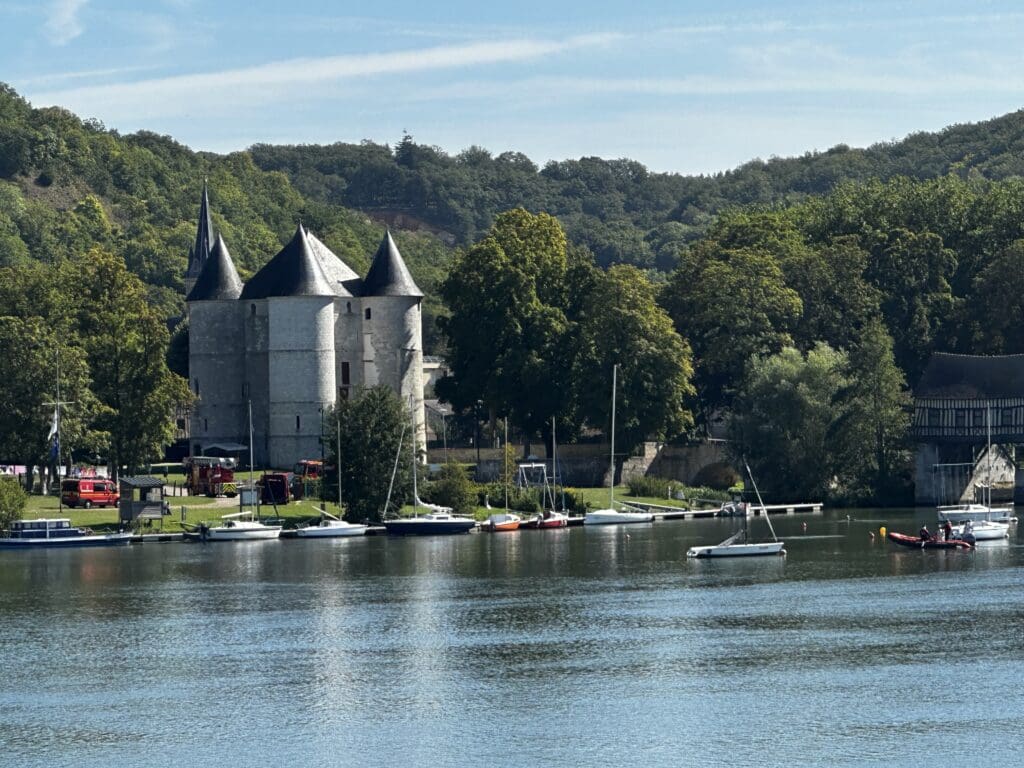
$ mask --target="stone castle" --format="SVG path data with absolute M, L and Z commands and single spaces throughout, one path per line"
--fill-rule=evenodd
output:
M 301 459 L 320 458 L 324 411 L 360 386 L 387 385 L 411 404 L 419 445 L 425 444 L 421 306 L 423 295 L 410 274 L 389 232 L 385 234 L 365 278 L 360 277 L 300 223 L 290 242 L 243 285 L 222 237 L 214 238 L 207 191 L 204 187 L 195 242 L 189 253 L 185 282 L 189 335 L 189 385 L 197 398 L 190 416 L 190 450 L 194 456 L 218 449 L 247 455 L 249 443 L 249 411 L 251 403 L 254 460 L 257 465 L 288 469 Z

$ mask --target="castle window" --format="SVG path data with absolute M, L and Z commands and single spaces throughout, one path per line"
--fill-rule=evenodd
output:
M 341 364 L 341 383 L 344 385 L 350 385 L 350 365 L 348 361 L 343 361 Z
M 251 315 L 254 316 L 256 315 L 256 307 L 255 303 L 252 303 L 250 308 L 251 312 Z
M 208 421 L 205 417 L 204 420 L 204 432 L 208 431 Z
M 365 311 L 365 315 L 364 315 L 366 320 L 370 320 L 371 318 L 371 309 L 366 307 Z
M 197 377 L 194 381 L 194 390 L 197 397 L 200 393 L 200 389 L 199 380 Z
M 353 313 L 352 312 L 352 307 L 351 302 L 346 302 L 346 312 L 349 314 Z
M 301 423 L 300 416 L 296 414 L 296 431 L 300 431 L 301 429 Z

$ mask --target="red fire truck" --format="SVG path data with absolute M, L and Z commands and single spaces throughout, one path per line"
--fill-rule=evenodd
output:
M 238 493 L 234 478 L 234 461 L 228 458 L 195 456 L 186 458 L 183 462 L 186 473 L 186 482 L 190 495 L 204 495 L 211 497 L 223 495 L 233 497 Z

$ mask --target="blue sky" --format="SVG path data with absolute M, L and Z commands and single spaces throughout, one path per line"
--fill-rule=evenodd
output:
M 0 0 L 0 77 L 37 106 L 57 104 L 123 132 L 145 129 L 168 134 L 195 149 L 227 152 L 257 143 L 397 142 L 404 132 L 453 153 L 475 144 L 493 151 L 520 150 L 538 162 L 591 155 L 635 158 L 654 170 L 696 173 L 728 169 L 754 157 L 787 156 L 844 143 L 857 147 L 1003 114 L 1024 106 L 1024 7 L 1012 2 L 695 2 L 463 2 L 259 2 L 172 0 Z

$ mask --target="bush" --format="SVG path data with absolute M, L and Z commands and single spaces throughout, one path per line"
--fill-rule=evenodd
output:
M 9 530 L 13 521 L 21 520 L 27 500 L 27 496 L 16 478 L 9 476 L 0 476 L 0 530 Z
M 563 488 L 558 496 L 564 495 L 564 504 L 565 510 L 577 515 L 584 515 L 590 510 L 591 506 L 590 502 L 585 501 L 578 490 L 569 488 Z
M 663 498 L 670 498 L 670 491 L 682 487 L 678 482 L 663 478 L 652 476 L 634 476 L 629 479 L 627 483 L 630 491 L 630 495 L 638 497 Z
M 475 512 L 477 493 L 476 486 L 471 482 L 464 465 L 449 463 L 441 467 L 439 479 L 429 486 L 429 500 L 436 504 L 452 507 L 454 514 L 473 516 Z

